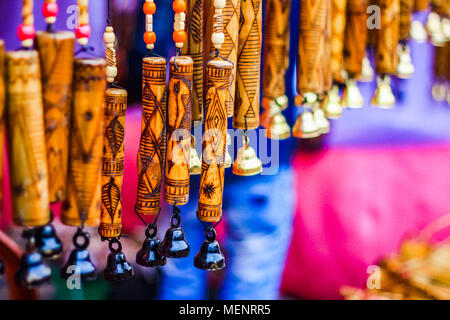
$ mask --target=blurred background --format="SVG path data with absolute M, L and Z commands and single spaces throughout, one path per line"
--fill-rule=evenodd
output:
M 123 195 L 124 252 L 135 268 L 135 278 L 119 283 L 107 283 L 100 275 L 96 281 L 83 284 L 82 290 L 68 290 L 58 271 L 72 248 L 71 238 L 75 230 L 62 225 L 56 217 L 55 224 L 65 245 L 65 255 L 51 263 L 54 270 L 51 284 L 39 289 L 39 297 L 50 299 L 339 299 L 342 285 L 365 288 L 369 265 L 377 264 L 380 258 L 397 252 L 403 239 L 417 235 L 434 220 L 450 212 L 450 108 L 447 101 L 435 101 L 432 96 L 434 47 L 428 43 L 409 42 L 416 74 L 409 80 L 393 79 L 393 87 L 397 102 L 394 109 L 388 110 L 371 107 L 370 101 L 376 86 L 376 81 L 358 84 L 366 102 L 363 109 L 345 111 L 340 119 L 331 121 L 330 133 L 307 142 L 292 138 L 275 144 L 280 154 L 277 174 L 248 177 L 233 176 L 229 168 L 225 179 L 224 218 L 218 228 L 219 238 L 227 258 L 227 267 L 219 272 L 209 273 L 193 268 L 193 258 L 204 238 L 202 225 L 197 221 L 195 214 L 198 198 L 199 176 L 192 176 L 190 203 L 182 208 L 182 225 L 191 246 L 191 256 L 180 260 L 171 260 L 162 269 L 147 269 L 134 264 L 135 255 L 144 239 L 144 227 L 134 213 L 137 180 L 136 157 L 139 145 L 141 113 L 141 59 L 147 53 L 142 37 L 144 30 L 144 16 L 141 10 L 143 0 L 111 0 L 113 25 L 118 38 L 119 84 L 128 90 L 129 98 L 125 133 L 125 150 L 126 156 Z M 157 38 L 156 53 L 170 58 L 176 52 L 172 41 L 173 13 L 170 1 L 157 1 L 158 9 L 153 21 Z M 21 46 L 15 31 L 21 20 L 21 1 L 3 0 L 0 4 L 0 38 L 5 40 L 7 50 L 14 50 Z M 294 105 L 299 1 L 293 0 L 291 14 L 291 38 L 290 67 L 286 76 L 290 105 L 284 113 L 290 125 L 294 124 L 297 111 Z M 103 34 L 106 24 L 107 0 L 90 1 L 91 45 L 98 56 L 104 56 Z M 12 225 L 9 181 L 6 166 L 3 184 L 4 196 L 0 227 L 22 245 L 20 230 Z M 103 269 L 108 251 L 107 243 L 101 242 L 96 229 L 92 229 L 91 255 L 99 270 Z M 60 13 L 55 28 L 59 30 L 71 29 L 75 0 L 59 0 Z M 35 0 L 35 29 L 44 31 L 45 23 L 41 13 L 42 0 Z M 165 231 L 171 214 L 169 208 L 163 208 L 159 229 Z M 442 242 L 448 237 L 444 223 L 431 241 Z M 8 299 L 6 283 L 0 278 L 0 298 Z M 414 19 L 426 24 L 428 11 L 415 13 Z M 60 210 L 56 205 L 53 209 L 57 217 Z

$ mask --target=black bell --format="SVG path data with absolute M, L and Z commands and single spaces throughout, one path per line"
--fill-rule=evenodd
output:
M 121 252 L 111 252 L 108 256 L 107 261 L 107 265 L 103 273 L 105 280 L 112 281 L 116 281 L 127 280 L 133 276 L 133 269 L 131 265 L 126 261 L 125 255 Z
M 48 266 L 43 263 L 42 255 L 38 252 L 24 253 L 21 259 L 18 270 L 16 273 L 16 281 L 19 286 L 26 287 L 32 287 L 37 286 L 50 280 L 51 276 L 51 270 Z
M 163 240 L 159 247 L 158 252 L 161 256 L 173 258 L 178 258 L 187 257 L 190 252 L 190 247 L 187 241 L 186 241 L 184 233 L 182 229 L 178 227 L 170 227 L 167 231 Z
M 147 267 L 152 267 L 163 266 L 167 263 L 167 258 L 159 254 L 158 250 L 160 246 L 160 240 L 151 235 L 147 235 L 147 237 L 144 242 L 142 248 L 137 252 L 136 257 L 136 263 L 142 266 Z
M 50 224 L 40 227 L 35 230 L 35 244 L 44 258 L 55 258 L 59 256 L 63 250 L 63 246 L 62 242 L 58 237 L 56 233 L 55 228 Z
M 2 260 L 0 260 L 0 275 L 3 275 L 4 273 L 4 265 Z
M 220 249 L 220 245 L 216 240 L 216 234 L 214 229 L 210 227 L 205 231 L 207 240 L 202 243 L 200 250 L 197 254 L 194 259 L 194 266 L 198 268 L 203 270 L 214 271 L 222 269 L 225 267 L 225 258 Z
M 96 267 L 92 262 L 88 250 L 84 248 L 75 248 L 71 253 L 68 260 L 66 264 L 61 271 L 61 277 L 65 279 L 69 278 L 72 275 L 78 272 L 82 280 L 88 281 L 92 281 L 96 279 Z

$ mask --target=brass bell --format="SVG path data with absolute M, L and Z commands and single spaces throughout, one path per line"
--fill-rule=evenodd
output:
M 314 120 L 313 114 L 310 111 L 304 110 L 304 112 L 298 116 L 295 123 L 292 131 L 294 137 L 304 139 L 316 138 L 316 137 L 320 136 L 320 132 Z
M 325 116 L 324 112 L 320 107 L 316 107 L 313 111 L 313 115 L 314 121 L 317 127 L 320 134 L 325 134 L 329 132 L 330 130 L 330 124 L 328 120 Z
M 73 241 L 75 248 L 70 254 L 68 259 L 65 265 L 61 270 L 60 274 L 62 278 L 66 279 L 75 274 L 78 274 L 82 280 L 89 281 L 95 280 L 97 276 L 96 271 L 96 267 L 92 262 L 90 258 L 89 252 L 87 248 L 89 244 L 89 234 L 81 229 L 79 228 L 73 237 Z M 78 242 L 81 238 L 82 242 Z
M 342 105 L 343 107 L 347 107 L 353 109 L 362 108 L 364 103 L 364 101 L 359 89 L 357 85 L 355 80 L 351 78 L 349 78 L 346 83 L 346 86 L 343 93 L 342 100 Z
M 226 168 L 230 168 L 232 165 L 232 159 L 231 155 L 229 151 L 229 147 L 232 143 L 232 139 L 230 134 L 229 134 L 227 130 L 226 137 L 226 151 L 224 163 L 224 167 Z
M 199 175 L 201 172 L 201 161 L 195 148 L 196 141 L 195 137 L 191 134 L 191 141 L 190 160 L 190 164 L 189 169 L 190 175 Z
M 248 136 L 244 135 L 243 138 L 243 147 L 239 148 L 236 159 L 233 164 L 233 168 L 232 170 L 233 174 L 241 176 L 251 176 L 256 175 L 262 172 L 262 164 L 260 160 L 257 156 L 255 151 L 249 144 L 249 140 Z
M 421 21 L 417 20 L 413 20 L 411 23 L 410 34 L 413 40 L 414 39 L 416 42 L 421 43 L 426 42 L 427 40 L 427 33 Z
M 291 129 L 288 124 L 284 116 L 281 111 L 282 111 L 281 107 L 276 101 L 278 100 L 271 100 L 269 103 L 269 110 L 266 110 L 269 114 L 265 128 L 266 128 L 266 134 L 267 138 L 271 139 L 282 140 L 288 139 L 291 135 Z
M 108 255 L 106 268 L 104 269 L 103 273 L 105 280 L 110 281 L 120 281 L 130 279 L 133 275 L 133 270 L 132 266 L 128 263 L 124 254 L 122 251 L 122 247 L 120 242 L 116 239 L 110 241 L 109 246 L 111 253 Z M 113 248 L 113 244 L 117 244 L 118 248 Z
M 213 228 L 209 227 L 206 232 L 206 240 L 202 244 L 200 250 L 196 255 L 194 259 L 194 266 L 199 269 L 210 271 L 214 271 L 222 269 L 225 267 L 225 258 L 220 249 L 220 245 L 216 240 L 216 234 Z
M 362 61 L 362 67 L 360 76 L 358 78 L 359 81 L 364 82 L 372 82 L 374 78 L 374 70 L 368 57 L 366 53 Z
M 392 92 L 390 84 L 390 77 L 387 75 L 377 77 L 377 88 L 371 102 L 372 105 L 387 109 L 393 107 L 395 103 L 395 97 Z
M 171 227 L 167 231 L 163 240 L 159 247 L 158 252 L 161 256 L 165 257 L 176 258 L 180 258 L 187 257 L 190 252 L 190 244 L 186 241 L 184 231 L 179 227 L 180 223 L 180 219 L 179 216 L 172 216 L 171 223 Z M 173 223 L 175 219 L 178 222 Z
M 41 253 L 37 252 L 24 253 L 20 261 L 19 268 L 16 273 L 16 282 L 19 286 L 24 287 L 34 287 L 42 284 L 50 280 L 51 276 L 51 270 L 48 266 L 43 263 L 43 259 Z
M 63 250 L 63 246 L 62 242 L 57 235 L 55 229 L 52 224 L 50 224 L 40 227 L 35 230 L 35 243 L 40 252 L 44 258 L 51 258 L 49 259 L 57 258 L 61 254 Z
M 327 100 L 324 108 L 327 118 L 331 119 L 335 119 L 339 118 L 342 114 L 343 110 L 341 103 L 341 99 L 339 93 L 339 89 L 338 85 L 333 85 L 331 89 L 327 94 Z
M 414 66 L 412 63 L 409 46 L 406 44 L 399 44 L 397 48 L 398 55 L 399 59 L 399 61 L 397 65 L 397 76 L 402 79 L 407 79 L 411 78 L 414 73 Z
M 137 252 L 136 257 L 136 263 L 142 266 L 147 267 L 152 267 L 163 266 L 167 263 L 167 258 L 160 255 L 158 251 L 160 244 L 160 240 L 156 238 L 157 229 L 155 225 L 149 225 L 146 230 L 146 238 L 141 249 Z M 152 230 L 152 232 L 149 231 Z

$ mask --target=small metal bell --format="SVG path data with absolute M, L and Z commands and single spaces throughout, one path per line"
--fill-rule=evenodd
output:
M 392 92 L 390 84 L 390 77 L 387 75 L 377 77 L 377 88 L 371 102 L 372 106 L 379 106 L 377 107 L 388 109 L 393 107 L 395 103 L 395 97 Z
M 341 103 L 341 99 L 339 93 L 339 89 L 338 85 L 333 85 L 330 91 L 328 92 L 327 96 L 327 100 L 324 108 L 327 118 L 331 119 L 335 119 L 339 118 L 342 114 L 343 110 Z
M 251 176 L 256 175 L 262 172 L 262 164 L 260 160 L 257 156 L 255 150 L 250 146 L 248 136 L 244 135 L 243 138 L 243 147 L 239 148 L 237 156 L 233 164 L 233 174 L 241 176 Z
M 411 23 L 410 36 L 411 34 L 412 39 L 419 43 L 422 43 L 427 41 L 427 33 L 421 21 L 417 20 L 413 20 Z
M 428 16 L 427 23 L 427 28 L 428 32 L 430 35 L 431 43 L 435 46 L 439 46 L 443 44 L 446 40 L 445 34 L 443 28 L 443 24 L 441 18 L 438 14 L 434 12 L 430 12 Z
M 397 49 L 399 60 L 397 67 L 397 76 L 402 79 L 407 79 L 411 78 L 414 73 L 414 66 L 412 63 L 409 46 L 406 44 L 399 44 L 397 48 Z
M 35 230 L 35 238 L 36 246 L 39 250 L 43 257 L 46 258 L 52 259 L 56 258 L 62 253 L 63 249 L 63 244 L 57 235 L 55 229 L 52 224 L 50 224 L 40 227 Z
M 159 254 L 158 250 L 160 246 L 160 240 L 156 238 L 157 229 L 155 225 L 150 225 L 146 230 L 146 238 L 141 249 L 137 252 L 136 257 L 136 263 L 142 266 L 147 267 L 152 267 L 163 266 L 167 263 L 167 258 Z M 149 231 L 152 230 L 152 232 Z
M 343 93 L 342 98 L 342 105 L 343 107 L 347 107 L 353 109 L 362 108 L 364 103 L 364 101 L 359 89 L 357 85 L 355 80 L 351 78 L 349 78 L 346 83 L 346 86 Z
M 172 258 L 180 258 L 187 257 L 190 252 L 190 247 L 189 243 L 185 239 L 184 231 L 179 227 L 180 223 L 180 217 L 176 214 L 171 217 L 171 227 L 167 231 L 163 240 L 159 247 L 158 252 L 161 256 Z
M 220 249 L 220 245 L 216 240 L 216 235 L 215 231 L 212 227 L 208 227 L 205 232 L 206 236 L 206 240 L 202 244 L 200 250 L 196 255 L 194 259 L 194 266 L 199 269 L 210 271 L 214 271 L 222 269 L 225 267 L 225 258 Z
M 276 99 L 269 102 L 269 110 L 265 111 L 270 114 L 267 118 L 267 123 L 265 127 L 267 129 L 266 134 L 267 138 L 271 139 L 282 140 L 288 139 L 291 135 L 291 129 L 288 124 L 284 116 L 281 111 L 282 111 L 281 106 L 278 104 Z
M 201 161 L 195 148 L 196 141 L 194 136 L 192 134 L 191 137 L 191 141 L 190 160 L 190 164 L 189 169 L 190 175 L 199 175 L 201 172 Z
M 447 98 L 447 89 L 445 84 L 441 82 L 437 82 L 432 85 L 432 96 L 434 100 L 438 102 L 442 102 L 446 100 Z
M 232 165 L 232 158 L 230 153 L 229 152 L 229 147 L 232 143 L 232 139 L 230 134 L 229 134 L 227 130 L 226 139 L 226 151 L 224 163 L 224 167 L 226 168 L 230 168 Z
M 316 138 L 316 137 L 320 136 L 320 132 L 314 120 L 313 114 L 310 111 L 304 110 L 304 112 L 298 116 L 293 128 L 292 132 L 294 137 L 304 139 Z
M 287 109 L 289 101 L 288 97 L 286 95 L 282 95 L 282 96 L 276 98 L 275 101 L 278 106 L 279 106 L 281 111 L 283 111 Z
M 122 249 L 121 243 L 116 239 L 114 239 L 109 242 L 109 246 L 111 253 L 108 255 L 106 268 L 104 269 L 103 273 L 105 280 L 110 281 L 119 281 L 126 280 L 130 279 L 133 275 L 133 269 L 131 265 L 127 261 Z M 112 247 L 115 243 L 118 247 L 116 248 Z
M 37 252 L 32 252 L 26 253 L 21 257 L 19 268 L 16 274 L 16 281 L 19 286 L 26 287 L 34 287 L 42 284 L 50 280 L 51 276 L 51 270 L 48 266 L 43 263 L 43 259 L 41 253 Z
M 319 107 L 318 107 L 313 111 L 313 115 L 314 121 L 320 133 L 320 134 L 324 134 L 329 133 L 330 129 L 330 124 L 328 120 L 325 116 L 325 114 L 323 110 Z
M 359 81 L 364 82 L 372 82 L 374 78 L 374 70 L 368 57 L 366 53 L 362 61 L 362 67 L 360 76 L 358 78 Z
M 67 261 L 65 265 L 61 270 L 60 274 L 62 278 L 66 279 L 75 273 L 79 274 L 81 279 L 87 281 L 91 281 L 95 280 L 97 276 L 96 271 L 96 267 L 92 262 L 90 258 L 89 252 L 86 248 L 88 247 L 89 243 L 89 234 L 79 229 L 75 234 L 73 238 L 73 242 L 76 248 L 71 252 Z M 78 240 L 82 238 L 84 242 L 80 244 Z

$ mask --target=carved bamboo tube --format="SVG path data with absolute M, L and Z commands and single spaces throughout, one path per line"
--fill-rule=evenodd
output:
M 11 188 L 13 208 L 13 219 L 16 224 L 26 227 L 35 227 L 47 224 L 50 220 L 48 190 L 47 163 L 45 153 L 44 116 L 43 111 L 39 57 L 37 51 L 15 51 L 6 54 L 7 74 L 7 87 L 8 141 Z
M 234 110 L 236 90 L 237 64 L 237 60 L 239 36 L 239 25 L 241 0 L 226 0 L 226 5 L 222 12 L 223 18 L 224 36 L 224 42 L 219 50 L 219 54 L 233 63 L 232 76 L 230 86 L 230 94 L 226 104 L 228 117 L 232 117 Z M 204 34 L 208 35 L 212 34 L 214 10 L 213 1 L 215 0 L 205 0 L 204 11 L 205 9 L 205 19 L 208 23 L 204 23 Z M 205 62 L 210 60 L 210 53 L 214 52 L 215 49 L 210 36 L 206 36 L 204 39 L 204 46 L 205 50 L 204 60 Z M 204 82 L 205 88 L 206 86 L 206 82 Z
M 121 192 L 123 179 L 124 161 L 124 143 L 125 115 L 127 107 L 127 91 L 119 88 L 115 88 L 111 87 L 106 90 L 105 97 L 104 112 L 103 147 L 102 179 L 101 196 L 101 211 L 99 232 L 101 236 L 108 238 L 113 238 L 117 237 L 121 234 L 122 224 L 122 213 Z
M 339 82 L 343 82 L 342 74 L 343 66 L 343 60 L 344 40 L 346 21 L 347 4 L 347 0 L 331 0 L 331 17 L 332 21 L 331 26 L 330 45 L 331 49 L 331 58 L 330 65 L 332 76 L 334 81 Z
M 241 20 L 242 24 L 239 31 L 239 37 L 237 71 L 237 85 L 233 121 L 233 127 L 237 129 L 257 129 L 259 126 L 260 92 L 260 73 L 261 51 L 262 27 L 262 1 L 258 0 L 246 0 L 241 2 Z
M 289 65 L 289 59 L 285 59 L 289 54 L 289 26 L 290 6 L 290 1 L 280 0 L 266 0 L 266 11 L 264 37 L 264 52 L 263 79 L 263 96 L 271 99 L 275 99 L 286 94 L 285 75 Z
M 204 82 L 203 71 L 204 66 L 203 59 L 203 29 L 204 31 L 203 23 L 204 19 L 203 12 L 203 4 L 204 0 L 187 0 L 186 24 L 188 37 L 183 48 L 187 48 L 185 53 L 193 59 L 194 65 L 193 77 L 194 81 L 192 93 L 192 121 L 203 121 L 203 80 Z
M 331 0 L 327 0 L 326 3 L 327 8 L 326 11 L 326 25 L 324 43 L 324 54 L 322 62 L 323 66 L 323 76 L 324 78 L 323 91 L 326 92 L 330 90 L 333 84 L 333 79 L 331 69 L 331 26 L 332 22 L 331 11 Z
M 399 39 L 399 26 L 400 4 L 400 0 L 377 0 L 381 10 L 380 23 L 380 28 L 377 32 L 377 41 L 376 59 L 375 63 L 376 67 L 376 72 L 379 74 L 395 74 L 398 62 L 397 51 L 397 47 Z
M 191 140 L 191 124 L 192 112 L 191 106 L 193 79 L 193 59 L 187 56 L 173 57 L 170 61 L 170 68 L 168 92 L 167 131 L 167 147 L 165 171 L 165 199 L 169 204 L 176 205 L 183 205 L 187 203 L 189 199 L 189 182 L 190 176 L 189 172 Z
M 143 108 L 142 113 L 141 136 L 140 145 L 138 155 L 138 185 L 136 207 L 137 213 L 147 215 L 160 213 L 160 198 L 164 171 L 166 147 L 166 118 L 167 114 L 166 87 L 166 67 L 167 63 L 165 59 L 161 57 L 145 57 L 143 62 L 142 99 Z
M 205 113 L 205 133 L 203 138 L 202 151 L 202 165 L 198 207 L 197 216 L 201 221 L 212 222 L 220 221 L 222 214 L 222 209 L 224 178 L 225 169 L 224 168 L 226 149 L 227 116 L 226 109 L 226 103 L 229 93 L 229 88 L 233 67 L 229 61 L 213 60 L 208 63 L 206 70 L 207 85 Z
M 409 32 L 410 32 L 412 16 L 414 7 L 414 0 L 400 0 L 400 11 L 399 32 L 399 39 L 404 41 L 408 40 L 410 36 Z
M 60 32 L 56 33 L 38 32 L 36 39 L 36 47 L 41 57 L 40 61 L 41 65 L 45 132 L 47 156 L 49 188 L 49 198 L 50 202 L 56 202 L 64 200 L 66 193 L 67 176 L 70 120 L 72 97 L 73 61 L 73 54 L 75 42 L 74 34 L 70 32 Z
M 298 52 L 297 77 L 298 81 L 297 86 L 298 93 L 302 93 L 310 92 L 319 94 L 324 91 L 324 65 L 322 61 L 324 57 L 326 46 L 325 41 L 327 29 L 327 9 L 329 0 L 320 0 L 313 2 L 309 0 L 300 0 L 300 26 Z
M 442 82 L 446 80 L 448 76 L 449 71 L 448 70 L 450 67 L 448 50 L 450 41 L 448 41 L 441 46 L 434 46 L 434 58 L 433 65 L 434 77 L 435 81 Z
M 367 34 L 367 29 L 366 25 L 367 15 L 366 13 L 368 2 L 367 0 L 347 0 L 347 18 L 344 41 L 344 69 L 348 72 L 350 77 L 358 77 L 362 70 L 362 62 L 365 55 L 366 40 Z
M 106 63 L 104 59 L 75 59 L 74 68 L 74 85 L 72 121 L 70 137 L 69 164 L 69 174 L 66 200 L 64 203 L 61 217 L 63 224 L 74 226 L 82 226 L 83 222 L 85 226 L 95 226 L 99 225 L 101 201 L 100 195 L 101 189 L 101 166 L 103 146 L 103 126 L 106 80 Z
M 0 207 L 3 202 L 3 160 L 4 145 L 5 123 L 5 102 L 6 104 L 5 95 L 6 95 L 5 88 L 5 52 L 4 41 L 0 39 Z

